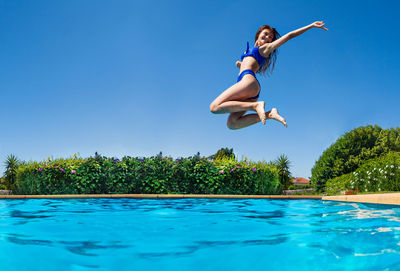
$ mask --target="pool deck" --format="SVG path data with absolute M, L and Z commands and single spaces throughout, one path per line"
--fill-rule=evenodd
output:
M 349 202 L 370 203 L 381 204 L 400 205 L 400 193 L 385 193 L 383 194 L 373 194 L 351 195 L 330 196 L 326 196 L 322 197 L 322 200 L 340 201 Z
M 0 199 L 22 199 L 45 198 L 223 198 L 239 198 L 237 199 L 246 198 L 252 198 L 275 199 L 321 199 L 323 196 L 305 195 L 216 195 L 194 194 L 86 194 L 82 195 L 0 195 Z

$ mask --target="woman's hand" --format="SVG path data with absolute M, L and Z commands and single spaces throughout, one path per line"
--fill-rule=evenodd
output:
M 239 68 L 240 70 L 241 64 L 243 62 L 237 61 L 236 61 L 236 65 L 238 69 Z
M 328 29 L 324 27 L 325 23 L 322 21 L 317 21 L 311 24 L 312 29 L 313 28 L 320 28 L 325 30 L 328 31 Z

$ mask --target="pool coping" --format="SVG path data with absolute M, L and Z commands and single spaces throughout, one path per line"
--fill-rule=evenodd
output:
M 383 194 L 374 194 L 352 195 L 327 196 L 311 195 L 220 195 L 198 194 L 72 194 L 50 195 L 0 195 L 0 199 L 42 199 L 49 198 L 47 199 L 66 198 L 206 198 L 227 199 L 231 198 L 242 199 L 312 199 L 318 199 L 326 201 L 338 201 L 349 202 L 370 203 L 381 204 L 400 205 L 400 193 L 387 193 Z
M 321 199 L 323 196 L 309 195 L 217 195 L 195 194 L 77 194 L 67 194 L 63 195 L 0 195 L 0 199 L 24 199 L 47 198 L 240 198 L 250 198 L 273 199 Z
M 400 205 L 400 193 L 385 193 L 383 194 L 370 194 L 354 195 L 350 195 L 328 196 L 323 196 L 321 200 L 340 201 L 349 202 L 368 203 L 381 204 Z

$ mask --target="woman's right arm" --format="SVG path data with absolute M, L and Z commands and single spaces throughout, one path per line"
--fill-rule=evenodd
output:
M 318 21 L 306 26 L 290 32 L 276 40 L 270 43 L 260 46 L 259 50 L 262 55 L 268 55 L 289 40 L 302 34 L 308 30 L 312 28 L 319 28 L 323 29 L 327 31 L 328 29 L 323 26 L 325 25 L 322 21 Z

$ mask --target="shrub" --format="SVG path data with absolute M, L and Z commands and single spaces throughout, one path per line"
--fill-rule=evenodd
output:
M 400 191 L 400 152 L 389 152 L 389 153 L 381 157 L 369 160 L 353 172 L 345 175 L 328 180 L 326 184 L 326 192 L 329 194 L 335 194 L 340 191 L 353 190 L 358 190 L 361 192 L 369 192 L 392 191 Z
M 85 159 L 75 156 L 69 159 L 59 159 L 36 162 L 23 163 L 16 169 L 16 180 L 13 192 L 17 194 L 78 194 L 129 193 L 173 193 L 196 194 L 279 194 L 281 190 L 276 169 L 268 163 L 262 162 L 255 163 L 247 160 L 237 161 L 233 158 L 224 157 L 215 161 L 210 161 L 197 155 L 193 157 L 174 159 L 160 155 L 148 158 L 131 157 L 126 156 L 121 159 L 97 155 Z
M 237 161 L 233 158 L 228 158 L 226 157 L 219 160 L 215 160 L 214 163 L 221 173 L 225 175 L 223 190 L 219 194 L 234 194 L 235 186 L 241 186 L 241 190 L 248 191 L 254 191 L 252 192 L 245 192 L 240 194 L 281 194 L 283 188 L 279 180 L 278 170 L 275 164 L 271 162 L 260 161 L 256 162 L 251 161 L 245 157 L 242 161 Z
M 343 135 L 333 144 L 326 150 L 325 150 L 312 169 L 312 175 L 311 180 L 316 190 L 320 191 L 324 190 L 325 185 L 328 180 L 354 171 L 365 162 L 370 159 L 376 158 L 389 152 L 390 151 L 400 151 L 400 128 L 394 129 L 393 128 L 385 130 L 376 125 L 372 126 L 369 126 L 357 128 Z
M 326 183 L 326 190 L 325 190 L 328 195 L 334 195 L 351 189 L 351 187 L 350 183 L 352 179 L 351 173 L 343 175 L 342 176 L 333 178 L 334 179 L 329 179 Z
M 400 152 L 391 152 L 386 155 L 376 159 L 373 159 L 364 164 L 352 174 L 352 179 L 350 185 L 351 189 L 356 189 L 362 192 L 390 191 L 400 191 Z
M 311 184 L 304 185 L 298 184 L 293 184 L 289 185 L 287 189 L 290 190 L 303 189 L 307 189 L 312 188 Z

